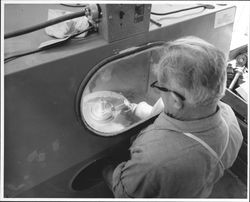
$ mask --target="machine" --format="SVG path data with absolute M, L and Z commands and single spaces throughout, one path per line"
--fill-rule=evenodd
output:
M 94 197 L 98 198 L 113 197 L 104 183 L 98 181 L 89 188 L 83 189 L 84 179 L 81 174 L 85 167 L 95 161 L 118 152 L 129 144 L 130 137 L 137 133 L 151 123 L 157 115 L 144 120 L 137 120 L 128 115 L 134 103 L 145 101 L 153 105 L 158 99 L 159 93 L 149 87 L 151 82 L 155 80 L 154 69 L 157 65 L 159 58 L 158 54 L 163 43 L 184 36 L 193 35 L 208 41 L 216 46 L 228 56 L 234 20 L 235 7 L 227 5 L 201 6 L 188 10 L 192 5 L 182 5 L 112 4 L 94 6 L 90 10 L 89 19 L 98 31 L 82 39 L 72 40 L 62 45 L 8 61 L 4 66 L 5 71 L 4 80 L 5 87 L 4 128 L 4 197 L 61 198 L 89 198 Z M 5 4 L 5 32 L 10 32 L 19 28 L 30 26 L 46 20 L 48 8 L 80 11 L 79 7 L 66 7 L 62 5 L 44 4 Z M 51 39 L 42 29 L 34 32 L 5 40 L 5 56 L 36 48 L 43 42 Z M 166 15 L 154 15 L 151 13 L 160 13 L 168 11 L 173 13 Z M 173 12 L 177 10 L 183 10 L 183 12 Z

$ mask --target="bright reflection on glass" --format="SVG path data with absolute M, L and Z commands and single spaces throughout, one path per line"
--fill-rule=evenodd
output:
M 154 69 L 156 68 L 159 58 L 157 50 L 160 46 L 144 50 L 144 51 L 115 60 L 101 67 L 92 77 L 85 87 L 81 100 L 81 112 L 82 118 L 89 127 L 103 136 L 110 136 L 115 135 L 139 122 L 141 120 L 133 114 L 133 112 L 135 105 L 143 101 L 147 102 L 148 104 L 153 105 L 159 99 L 159 93 L 149 87 L 150 83 L 155 80 Z

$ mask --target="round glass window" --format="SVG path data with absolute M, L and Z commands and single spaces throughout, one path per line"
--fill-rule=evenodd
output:
M 115 59 L 99 67 L 91 77 L 85 86 L 81 96 L 80 109 L 82 119 L 89 129 L 102 136 L 111 136 L 116 135 L 125 130 L 138 124 L 142 119 L 134 114 L 134 111 L 138 103 L 142 102 L 146 102 L 150 105 L 153 105 L 159 99 L 159 93 L 150 88 L 150 83 L 156 80 L 155 69 L 159 60 L 158 54 L 160 46 L 156 46 L 150 47 L 137 52 L 133 51 L 133 54 L 126 54 L 118 59 Z

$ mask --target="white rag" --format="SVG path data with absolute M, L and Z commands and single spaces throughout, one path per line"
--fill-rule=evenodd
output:
M 69 35 L 77 33 L 83 31 L 89 27 L 88 18 L 84 16 L 82 17 L 80 17 L 72 19 L 62 22 L 56 24 L 45 28 L 45 32 L 50 36 L 57 38 L 64 38 L 69 36 Z M 49 9 L 48 12 L 48 20 L 50 20 L 65 15 L 72 13 L 72 12 L 61 10 L 53 9 Z M 77 36 L 78 37 L 85 37 L 87 33 L 87 32 L 84 33 Z

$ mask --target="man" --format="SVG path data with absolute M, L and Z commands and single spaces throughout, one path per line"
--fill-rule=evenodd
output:
M 163 53 L 157 71 L 157 81 L 151 84 L 151 87 L 161 90 L 161 99 L 164 105 L 163 111 L 157 118 L 153 124 L 149 126 L 139 134 L 133 142 L 130 148 L 130 159 L 117 165 L 108 165 L 104 168 L 103 173 L 105 180 L 113 191 L 115 197 L 137 197 L 141 198 L 150 197 L 154 198 L 159 197 L 189 198 L 204 197 L 208 197 L 212 190 L 213 186 L 223 175 L 225 169 L 231 167 L 236 158 L 242 143 L 242 135 L 235 116 L 231 108 L 227 105 L 219 101 L 223 96 L 225 91 L 226 77 L 226 60 L 224 54 L 212 45 L 196 37 L 186 37 L 165 44 Z M 135 115 L 143 117 L 148 116 L 151 112 L 151 108 L 145 102 L 137 104 L 134 111 Z M 159 106 L 160 100 L 157 105 Z

